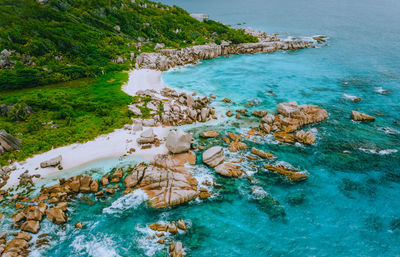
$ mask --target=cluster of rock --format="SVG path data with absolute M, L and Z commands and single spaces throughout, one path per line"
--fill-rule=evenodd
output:
M 0 105 L 0 116 L 5 116 L 12 120 L 17 121 L 26 120 L 26 119 L 29 115 L 33 113 L 33 109 L 29 106 L 24 104 L 10 105 L 9 105 L 4 104 Z
M 142 146 L 140 147 L 143 149 L 151 148 L 153 145 L 154 144 L 157 148 L 160 144 L 160 141 L 157 137 L 152 128 L 148 128 L 141 133 L 139 138 L 136 139 L 137 143 Z
M 308 144 L 312 144 L 316 141 L 314 136 L 311 131 L 306 132 L 298 129 L 306 125 L 320 122 L 328 118 L 328 114 L 326 110 L 322 109 L 315 105 L 300 105 L 296 102 L 285 102 L 278 104 L 276 115 L 272 114 L 266 114 L 262 119 L 259 128 L 268 134 L 274 131 L 274 139 L 279 141 L 293 144 L 297 142 Z
M 223 176 L 230 177 L 236 177 L 234 178 L 240 177 L 243 173 L 239 166 L 229 162 L 225 162 L 225 154 L 223 148 L 219 146 L 215 146 L 210 148 L 203 152 L 202 157 L 203 162 L 209 166 L 214 168 L 215 171 L 219 174 Z
M 183 219 L 179 219 L 181 220 L 173 221 L 169 224 L 153 223 L 147 226 L 152 230 L 157 232 L 156 235 L 158 239 L 157 243 L 162 244 L 168 243 L 169 245 L 169 252 L 171 257 L 182 257 L 183 255 L 183 250 L 182 243 L 179 241 L 175 243 L 176 242 L 170 241 L 166 242 L 166 236 L 169 235 L 174 235 L 178 234 L 178 230 L 181 233 L 187 231 L 187 228 L 186 223 Z
M 213 43 L 189 47 L 181 49 L 162 49 L 154 53 L 143 53 L 138 56 L 135 63 L 141 68 L 161 70 L 167 70 L 173 67 L 178 66 L 197 63 L 199 60 L 215 58 L 222 55 L 251 53 L 266 52 L 272 52 L 280 50 L 294 50 L 313 47 L 312 42 L 300 40 L 286 41 L 282 41 L 275 36 L 269 36 L 262 32 L 253 34 L 258 37 L 259 41 L 260 42 L 254 43 L 230 44 L 232 43 L 224 41 L 220 45 Z
M 225 158 L 224 149 L 219 146 L 215 146 L 210 148 L 203 152 L 202 161 L 210 167 L 214 167 L 214 170 L 219 174 L 226 177 L 240 177 L 244 172 L 239 168 L 241 167 L 230 162 L 225 162 Z M 282 165 L 278 165 L 276 166 L 268 164 L 265 164 L 264 167 L 269 170 L 277 173 L 284 176 L 290 180 L 294 182 L 300 181 L 306 179 L 308 175 L 298 170 L 286 167 Z M 228 131 L 227 135 L 223 138 L 226 144 L 228 144 L 228 148 L 230 152 L 234 152 L 246 149 L 247 145 L 240 141 L 244 138 L 236 134 L 229 132 Z M 255 156 L 248 155 L 247 158 L 251 160 L 258 160 L 257 156 L 263 159 L 272 160 L 275 156 L 271 153 L 252 147 L 250 152 Z M 219 136 L 219 133 L 215 131 L 209 131 L 205 132 L 202 132 L 200 136 L 204 138 L 210 138 Z M 244 144 L 241 148 L 238 143 Z M 239 163 L 242 159 L 238 161 Z
M 20 149 L 22 145 L 22 140 L 14 137 L 9 134 L 4 130 L 0 130 L 0 155 L 4 154 L 6 151 L 9 152 Z
M 13 216 L 14 226 L 19 227 L 22 233 L 38 233 L 41 227 L 40 223 L 45 217 L 52 222 L 59 225 L 68 222 L 67 209 L 69 203 L 80 193 L 93 193 L 98 198 L 103 198 L 108 194 L 113 194 L 120 189 L 119 182 L 125 185 L 124 194 L 130 193 L 135 189 L 140 189 L 147 193 L 149 201 L 149 205 L 155 208 L 163 208 L 184 203 L 194 199 L 200 195 L 202 200 L 210 196 L 205 188 L 197 189 L 198 182 L 185 167 L 187 163 L 194 165 L 196 161 L 196 154 L 190 150 L 192 135 L 174 131 L 169 136 L 168 147 L 172 153 L 156 156 L 151 165 L 141 164 L 132 169 L 128 170 L 125 177 L 122 169 L 118 169 L 113 174 L 107 173 L 102 176 L 100 180 L 94 179 L 90 176 L 76 176 L 69 179 L 60 179 L 60 183 L 50 187 L 41 189 L 40 194 L 34 198 L 30 199 L 19 194 L 8 196 L 6 191 L 0 191 L 1 202 L 6 196 L 10 203 L 15 202 L 16 208 L 20 210 Z M 14 253 L 26 256 L 30 245 L 28 240 L 17 237 L 7 242 L 4 237 L 4 244 L 0 244 L 0 254 Z M 174 251 L 172 246 L 171 256 L 180 256 L 178 251 Z M 186 227 L 182 221 L 178 221 L 178 228 Z M 78 222 L 74 227 L 82 229 L 82 223 Z M 42 245 L 47 243 L 39 241 L 36 245 Z M 173 231 L 173 224 L 168 228 Z
M 165 88 L 159 91 L 153 90 L 139 91 L 135 94 L 142 100 L 128 107 L 134 116 L 143 117 L 142 109 L 146 108 L 149 111 L 150 119 L 145 119 L 141 121 L 143 126 L 158 126 L 156 125 L 174 126 L 187 124 L 191 124 L 195 122 L 205 122 L 211 119 L 217 119 L 214 109 L 207 105 L 211 102 L 210 98 L 206 97 L 194 99 L 194 95 L 183 93 L 179 93 L 173 89 Z M 141 129 L 137 125 L 136 130 Z M 152 100 L 148 101 L 149 97 Z
M 0 69 L 14 69 L 14 67 L 16 62 L 17 61 L 13 60 L 13 55 L 19 57 L 20 57 L 20 61 L 25 65 L 31 66 L 35 64 L 34 63 L 32 60 L 30 55 L 21 54 L 17 52 L 14 50 L 3 49 L 0 53 Z

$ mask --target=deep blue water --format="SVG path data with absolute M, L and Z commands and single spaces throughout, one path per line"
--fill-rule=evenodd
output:
M 235 110 L 251 101 L 258 103 L 252 109 L 267 109 L 273 113 L 278 103 L 285 101 L 297 101 L 301 104 L 316 104 L 328 111 L 329 119 L 319 124 L 307 127 L 316 133 L 317 143 L 312 146 L 277 145 L 268 137 L 245 142 L 250 146 L 255 146 L 275 154 L 278 158 L 270 163 L 285 162 L 310 174 L 308 181 L 293 184 L 261 168 L 266 161 L 253 162 L 258 168 L 252 167 L 250 161 L 242 162 L 243 169 L 254 177 L 255 185 L 245 178 L 237 179 L 222 178 L 200 163 L 194 171 L 197 178 L 213 178 L 226 188 L 213 188 L 214 198 L 203 202 L 197 201 L 176 208 L 158 211 L 146 208 L 140 191 L 125 198 L 119 194 L 95 204 L 87 197 L 74 202 L 70 209 L 70 221 L 64 229 L 45 221 L 42 228 L 52 236 L 52 246 L 47 250 L 33 253 L 39 256 L 166 256 L 166 250 L 153 239 L 149 241 L 145 237 L 151 234 L 145 225 L 158 221 L 170 221 L 182 218 L 190 223 L 189 231 L 172 239 L 182 241 L 188 256 L 200 257 L 211 256 L 400 256 L 400 140 L 400 36 L 400 2 L 393 0 L 372 1 L 368 0 L 272 0 L 268 1 L 256 0 L 245 1 L 233 0 L 164 0 L 168 4 L 175 4 L 195 13 L 209 13 L 213 19 L 232 24 L 243 22 L 248 26 L 272 33 L 279 32 L 283 38 L 289 35 L 298 37 L 322 34 L 330 37 L 327 45 L 320 48 L 289 52 L 222 57 L 165 73 L 163 79 L 169 86 L 206 95 L 215 94 L 219 100 L 229 96 L 236 105 L 223 105 L 220 101 L 214 105 Z M 236 120 L 232 118 L 206 127 L 185 127 L 197 136 L 202 130 L 215 129 L 223 133 L 227 131 L 244 132 L 259 122 L 255 119 Z M 133 165 L 141 160 L 120 161 L 112 159 L 98 165 L 90 165 L 81 171 L 92 170 L 99 176 L 114 166 Z M 372 114 L 378 119 L 373 123 L 357 123 L 350 120 L 351 109 Z M 257 193 L 266 195 L 279 202 L 267 207 L 257 197 Z M 359 96 L 363 101 L 355 103 L 345 100 L 343 94 Z M 86 228 L 80 231 L 72 228 L 77 221 L 82 221 Z M 213 145 L 213 140 L 199 140 L 206 145 Z M 390 90 L 388 94 L 379 93 L 380 88 Z M 237 159 L 241 154 L 233 154 L 227 158 Z M 283 209 L 286 216 L 276 217 Z M 395 134 L 387 134 L 388 128 Z

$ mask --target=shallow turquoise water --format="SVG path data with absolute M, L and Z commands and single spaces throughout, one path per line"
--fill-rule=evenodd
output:
M 182 218 L 190 223 L 190 230 L 185 234 L 174 238 L 182 241 L 188 256 L 400 256 L 400 203 L 398 199 L 400 192 L 400 104 L 400 60 L 399 56 L 400 14 L 400 2 L 393 0 L 373 1 L 279 0 L 266 1 L 212 0 L 165 0 L 195 12 L 211 13 L 211 17 L 227 23 L 245 22 L 250 26 L 270 32 L 280 32 L 284 38 L 287 32 L 297 37 L 324 34 L 330 37 L 328 45 L 320 48 L 289 52 L 223 57 L 166 73 L 163 78 L 169 86 L 206 95 L 213 93 L 219 98 L 229 97 L 237 104 L 224 106 L 231 109 L 241 108 L 251 100 L 258 104 L 252 109 L 267 109 L 273 112 L 279 102 L 295 100 L 302 104 L 316 104 L 328 110 L 330 119 L 311 127 L 317 136 L 317 145 L 311 146 L 276 145 L 270 138 L 258 138 L 256 143 L 247 140 L 249 146 L 255 146 L 274 153 L 280 160 L 309 173 L 309 180 L 294 185 L 259 167 L 258 171 L 246 161 L 241 166 L 257 180 L 253 185 L 246 179 L 225 179 L 200 164 L 194 172 L 201 179 L 213 177 L 226 188 L 215 188 L 213 199 L 203 202 L 197 201 L 175 208 L 160 211 L 146 208 L 140 191 L 125 198 L 119 194 L 95 204 L 88 197 L 74 202 L 70 209 L 70 222 L 62 228 L 45 221 L 43 230 L 52 236 L 52 246 L 47 250 L 33 252 L 33 256 L 165 256 L 167 252 L 154 241 L 145 240 L 150 233 L 145 225 L 158 221 L 170 221 Z M 229 131 L 245 132 L 251 126 L 257 126 L 257 120 L 230 120 L 206 127 L 186 127 L 197 135 L 203 130 L 212 128 L 222 132 Z M 95 167 L 91 166 L 70 173 L 92 170 L 99 176 L 114 166 L 133 165 L 141 160 L 107 160 Z M 377 116 L 376 122 L 363 124 L 352 122 L 349 117 L 352 109 Z M 280 203 L 267 209 L 252 190 L 266 194 Z M 344 100 L 343 94 L 355 95 L 364 99 L 359 104 Z M 72 225 L 81 220 L 85 226 L 84 230 L 76 231 Z M 379 88 L 391 90 L 389 94 L 379 94 Z M 282 218 L 278 215 L 283 209 L 286 215 Z M 388 127 L 393 131 L 394 135 L 386 133 Z M 2 227 L 10 229 L 4 220 Z M 265 162 L 254 162 L 261 167 Z M 229 158 L 238 158 L 237 153 Z

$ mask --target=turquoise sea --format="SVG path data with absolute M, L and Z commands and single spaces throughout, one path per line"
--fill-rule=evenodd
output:
M 188 256 L 198 257 L 221 256 L 400 256 L 400 11 L 400 0 L 248 0 L 166 0 L 162 3 L 175 4 L 195 13 L 208 13 L 212 18 L 229 24 L 246 23 L 235 27 L 251 27 L 271 33 L 279 32 L 281 38 L 325 35 L 329 37 L 327 44 L 319 48 L 288 52 L 222 57 L 166 72 L 163 76 L 163 81 L 171 87 L 206 95 L 213 93 L 220 99 L 227 97 L 234 101 L 235 105 L 225 105 L 217 101 L 216 106 L 233 110 L 242 108 L 250 101 L 256 105 L 248 110 L 265 109 L 274 112 L 278 103 L 286 101 L 296 101 L 300 104 L 315 104 L 328 110 L 329 119 L 319 124 L 306 127 L 316 133 L 317 143 L 311 146 L 277 144 L 269 137 L 257 139 L 257 143 L 246 141 L 249 145 L 274 153 L 278 158 L 270 163 L 285 163 L 307 172 L 310 178 L 304 182 L 293 184 L 261 168 L 266 161 L 245 161 L 241 165 L 256 181 L 251 184 L 246 178 L 238 179 L 223 178 L 199 163 L 194 172 L 200 180 L 213 178 L 226 188 L 213 188 L 213 197 L 205 202 L 195 201 L 179 207 L 163 210 L 154 210 L 145 206 L 143 193 L 138 192 L 125 196 L 119 194 L 99 202 L 85 196 L 71 204 L 68 224 L 61 228 L 46 221 L 42 222 L 44 231 L 50 234 L 52 245 L 44 250 L 33 251 L 32 256 L 167 256 L 167 250 L 153 240 L 145 239 L 151 232 L 145 225 L 155 222 L 185 219 L 189 224 L 188 233 L 174 236 L 173 240 L 181 240 Z M 210 125 L 185 127 L 197 136 L 202 131 L 212 129 L 222 132 L 245 132 L 252 126 L 258 126 L 258 121 L 254 118 L 237 120 L 233 118 Z M 73 171 L 69 171 L 71 175 L 82 172 L 98 176 L 116 166 L 129 166 L 141 161 L 136 159 L 110 159 Z M 374 123 L 356 123 L 349 118 L 352 109 L 376 116 Z M 344 94 L 361 97 L 363 101 L 356 103 L 346 100 Z M 84 230 L 76 230 L 72 227 L 78 220 L 84 223 Z M 205 144 L 213 144 L 213 140 L 198 140 Z M 12 229 L 3 221 L 1 228 Z M 266 196 L 272 200 L 266 201 L 259 199 Z M 239 154 L 234 154 L 230 158 L 237 159 Z M 53 183 L 51 177 L 44 183 Z

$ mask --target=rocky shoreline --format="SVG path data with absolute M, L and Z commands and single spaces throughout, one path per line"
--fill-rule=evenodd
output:
M 329 117 L 325 110 L 313 105 L 300 105 L 296 102 L 280 103 L 275 114 L 269 113 L 265 110 L 256 110 L 251 114 L 259 119 L 259 127 L 251 128 L 245 135 L 229 132 L 223 134 L 216 131 L 205 131 L 199 136 L 204 139 L 220 139 L 221 143 L 216 146 L 206 147 L 196 142 L 192 134 L 177 130 L 171 130 L 166 138 L 158 137 L 152 128 L 175 126 L 215 120 L 220 115 L 227 119 L 233 115 L 232 110 L 225 114 L 216 114 L 216 109 L 209 105 L 214 101 L 220 101 L 229 105 L 230 99 L 217 100 L 214 95 L 198 97 L 194 94 L 180 93 L 167 87 L 159 90 L 151 89 L 136 91 L 133 103 L 128 107 L 134 116 L 133 125 L 126 125 L 124 129 L 139 135 L 136 139 L 137 145 L 142 149 L 154 149 L 161 146 L 167 147 L 168 153 L 157 154 L 149 163 L 142 163 L 132 168 L 112 170 L 98 179 L 88 176 L 75 176 L 67 179 L 63 178 L 54 186 L 42 188 L 39 195 L 32 197 L 27 190 L 22 193 L 0 190 L 0 203 L 6 202 L 17 210 L 12 217 L 14 227 L 20 230 L 17 234 L 0 234 L 0 256 L 28 256 L 32 247 L 39 248 L 50 244 L 46 234 L 40 234 L 35 244 L 30 243 L 32 236 L 27 233 L 38 234 L 41 228 L 40 223 L 45 217 L 54 224 L 61 225 L 68 222 L 68 205 L 80 194 L 92 194 L 98 199 L 110 197 L 118 191 L 128 194 L 140 189 L 146 193 L 148 205 L 157 210 L 186 203 L 196 199 L 204 201 L 213 195 L 213 187 L 224 187 L 213 181 L 204 181 L 200 183 L 192 174 L 191 169 L 198 165 L 197 157 L 201 156 L 202 163 L 214 169 L 215 173 L 223 177 L 240 179 L 246 177 L 250 183 L 256 183 L 240 164 L 243 160 L 230 159 L 225 153 L 239 153 L 251 163 L 260 159 L 266 172 L 271 171 L 291 183 L 307 179 L 308 174 L 293 168 L 271 163 L 277 159 L 273 154 L 247 145 L 254 137 L 264 137 L 269 134 L 282 143 L 301 143 L 311 145 L 317 141 L 311 131 L 298 130 L 304 126 L 321 122 Z M 233 45 L 225 41 L 220 45 L 212 44 L 191 47 L 178 50 L 162 49 L 155 53 L 144 53 L 137 57 L 137 64 L 142 68 L 160 70 L 166 70 L 175 66 L 196 63 L 200 60 L 214 58 L 222 55 L 246 53 L 269 52 L 280 50 L 294 50 L 313 47 L 313 42 L 297 40 L 291 41 L 280 41 L 276 36 L 256 31 L 248 31 L 259 38 L 259 43 Z M 179 220 L 166 225 L 154 223 L 148 226 L 157 233 L 158 243 L 168 247 L 170 256 L 183 256 L 184 252 L 182 242 L 164 241 L 165 232 L 176 234 L 177 228 L 186 231 L 185 221 Z M 259 200 L 271 215 L 284 215 L 284 211 L 277 201 L 264 195 Z M 19 178 L 19 188 L 32 188 L 34 176 L 24 173 Z M 62 156 L 42 162 L 41 168 L 54 167 L 62 167 Z M 249 116 L 246 109 L 238 109 L 234 120 Z M 12 169 L 8 169 L 1 181 L 6 182 Z M 84 229 L 84 221 L 75 224 L 75 229 Z M 127 154 L 131 154 L 139 149 L 130 148 Z M 318 39 L 324 41 L 324 37 Z
M 313 38 L 313 41 L 299 40 L 283 41 L 278 38 L 276 34 L 272 35 L 268 35 L 264 32 L 251 29 L 245 29 L 246 33 L 256 36 L 260 41 L 256 43 L 250 43 L 234 44 L 224 41 L 220 45 L 213 43 L 189 47 L 181 49 L 161 49 L 154 53 L 143 53 L 138 56 L 136 60 L 137 68 L 158 70 L 165 71 L 176 66 L 181 66 L 189 64 L 196 64 L 198 61 L 215 58 L 223 55 L 238 54 L 243 54 L 266 53 L 282 50 L 295 50 L 315 47 L 315 43 L 322 43 L 326 41 L 326 36 L 318 36 Z

